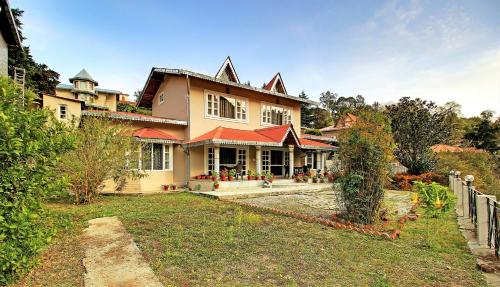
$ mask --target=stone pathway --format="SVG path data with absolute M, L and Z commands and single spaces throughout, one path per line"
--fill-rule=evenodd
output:
M 89 225 L 84 234 L 86 251 L 83 263 L 86 269 L 84 277 L 84 282 L 86 287 L 116 287 L 120 286 L 133 287 L 138 286 L 158 287 L 163 286 L 156 277 L 151 269 L 142 256 L 137 246 L 120 221 L 117 217 L 104 217 L 87 221 Z

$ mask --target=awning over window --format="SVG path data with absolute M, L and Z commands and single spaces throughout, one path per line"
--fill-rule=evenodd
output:
M 156 129 L 150 128 L 142 128 L 135 131 L 134 130 L 133 136 L 137 139 L 141 141 L 155 142 L 160 143 L 181 143 L 182 139 L 174 135 Z

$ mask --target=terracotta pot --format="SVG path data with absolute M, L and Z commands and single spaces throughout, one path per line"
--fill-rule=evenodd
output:
M 214 184 L 214 189 L 218 189 L 219 188 L 219 184 Z
M 196 179 L 200 180 L 201 179 L 201 175 L 197 175 L 199 176 L 196 176 Z
M 163 191 L 168 191 L 169 190 L 169 186 L 167 185 L 163 185 L 162 188 L 163 186 Z
M 253 176 L 247 176 L 248 181 L 249 180 L 253 180 Z
M 234 179 L 234 177 L 233 176 L 229 176 L 229 181 L 233 181 Z
M 212 179 L 212 181 L 216 181 L 217 177 L 213 176 Z
M 227 179 L 227 177 L 225 176 L 221 176 L 221 180 L 223 181 L 226 181 Z
M 261 180 L 265 180 L 266 178 L 266 176 L 261 176 Z
M 171 190 L 176 190 L 176 186 L 174 185 L 172 185 L 171 188 Z

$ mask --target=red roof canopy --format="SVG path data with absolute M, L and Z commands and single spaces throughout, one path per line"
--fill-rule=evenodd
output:
M 252 130 L 243 130 L 221 127 L 219 127 L 191 140 L 189 144 L 194 145 L 198 144 L 213 143 L 252 145 L 275 146 L 282 146 L 286 139 L 291 135 L 295 144 L 300 147 L 307 148 L 329 149 L 333 149 L 336 147 L 323 143 L 306 139 L 298 139 L 292 125 L 287 125 L 275 126 L 267 128 Z
M 183 140 L 178 137 L 170 134 L 156 129 L 150 128 L 142 128 L 135 131 L 134 130 L 133 136 L 138 138 L 145 139 L 155 139 L 171 141 L 175 141 L 179 142 Z

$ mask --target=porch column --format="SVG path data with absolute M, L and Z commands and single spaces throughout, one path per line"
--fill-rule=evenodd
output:
M 289 176 L 291 179 L 294 174 L 294 146 L 292 145 L 290 145 L 288 146 L 289 150 Z
M 220 146 L 216 145 L 214 147 L 214 168 L 216 172 L 220 172 Z
M 259 146 L 255 146 L 256 150 L 256 172 L 260 174 L 261 174 L 262 170 L 261 158 L 261 147 Z
M 321 155 L 322 164 L 322 168 L 323 172 L 325 172 L 327 168 L 326 165 L 326 163 L 327 153 L 323 152 Z
M 320 169 L 322 169 L 321 162 L 321 151 L 317 150 L 316 153 L 316 169 L 322 170 Z

